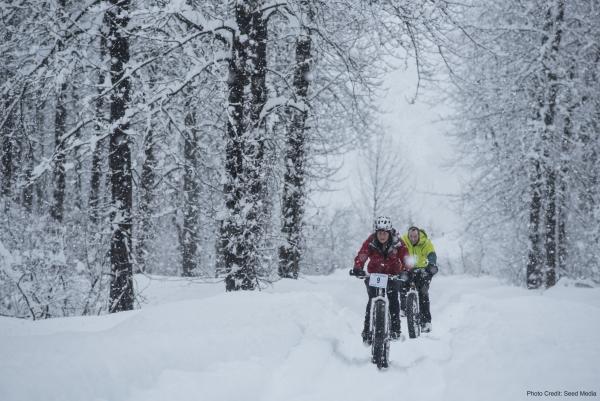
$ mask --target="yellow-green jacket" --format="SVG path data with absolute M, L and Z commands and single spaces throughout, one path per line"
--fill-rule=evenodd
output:
M 423 230 L 419 230 L 419 242 L 414 246 L 409 239 L 407 233 L 402 236 L 402 240 L 407 246 L 409 255 L 415 257 L 415 268 L 424 268 L 430 265 L 436 265 L 437 259 L 434 247 L 432 243 L 427 236 L 427 235 Z

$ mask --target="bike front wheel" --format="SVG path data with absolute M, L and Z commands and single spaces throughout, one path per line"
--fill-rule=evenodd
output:
M 382 301 L 376 301 L 374 306 L 373 323 L 372 362 L 380 369 L 388 367 L 388 356 L 389 350 L 388 329 L 386 323 L 386 316 L 387 312 L 385 303 Z
M 417 338 L 420 334 L 420 315 L 417 294 L 413 292 L 407 295 L 406 304 L 406 315 L 407 319 L 408 333 L 410 338 Z

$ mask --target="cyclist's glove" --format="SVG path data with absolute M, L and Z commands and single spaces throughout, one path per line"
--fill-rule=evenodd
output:
M 366 274 L 364 270 L 360 268 L 356 267 L 354 267 L 351 271 L 351 273 L 350 274 L 357 277 L 364 277 Z
M 427 272 L 430 277 L 433 277 L 438 271 L 438 267 L 435 265 L 429 265 L 426 269 Z

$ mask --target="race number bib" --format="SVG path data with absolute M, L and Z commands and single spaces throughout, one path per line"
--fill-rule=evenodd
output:
M 384 274 L 371 273 L 369 279 L 369 285 L 372 287 L 383 288 L 387 288 L 388 275 Z

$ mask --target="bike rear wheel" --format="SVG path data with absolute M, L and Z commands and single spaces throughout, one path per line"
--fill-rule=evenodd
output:
M 387 312 L 385 302 L 381 301 L 376 301 L 374 305 L 373 318 L 373 332 L 372 355 L 372 362 L 376 364 L 379 369 L 386 368 L 388 367 L 388 362 L 389 344 L 386 323 L 386 314 Z
M 414 292 L 407 295 L 406 306 L 406 315 L 407 319 L 408 333 L 410 338 L 417 338 L 420 334 L 420 317 L 419 306 L 417 296 Z

